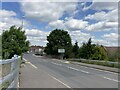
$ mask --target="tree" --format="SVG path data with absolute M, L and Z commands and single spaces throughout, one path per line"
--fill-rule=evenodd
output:
M 94 49 L 94 53 L 93 53 L 91 58 L 94 60 L 107 60 L 108 58 L 107 53 L 102 45 L 101 46 L 99 45 L 94 45 L 96 46 L 92 49 Z
M 66 58 L 70 57 L 72 45 L 71 42 L 71 38 L 67 31 L 62 30 L 58 29 L 56 29 L 52 31 L 49 35 L 48 37 L 47 35 L 47 41 L 48 41 L 46 49 L 45 47 L 45 52 L 50 55 L 54 55 L 58 56 L 59 55 L 58 50 L 59 49 L 65 49 L 65 56 Z
M 80 49 L 79 54 L 80 52 L 80 57 L 83 58 L 88 59 L 92 56 L 94 44 L 92 46 L 92 42 L 90 37 L 87 43 L 83 43 L 82 47 Z
M 27 39 L 25 33 L 25 31 L 22 31 L 20 27 L 18 29 L 16 26 L 12 26 L 11 28 L 10 26 L 10 29 L 5 31 L 5 32 L 2 33 L 2 58 L 4 59 L 11 58 L 15 55 L 13 54 L 20 55 L 25 52 L 29 49 L 29 41 L 25 40 Z
M 74 57 L 77 58 L 79 57 L 79 49 L 78 42 L 76 40 L 74 47 L 73 45 L 73 50 L 72 50 L 74 54 Z
M 99 60 L 107 60 L 107 54 L 103 46 L 98 45 L 94 44 L 92 44 L 91 38 L 90 38 L 87 43 L 83 43 L 82 48 L 81 46 L 79 52 L 80 58 L 89 59 L 91 59 L 96 60 L 94 59 Z

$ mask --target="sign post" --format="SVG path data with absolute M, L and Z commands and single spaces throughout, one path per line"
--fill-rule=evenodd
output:
M 65 52 L 65 49 L 58 49 L 58 53 L 62 54 L 61 55 L 61 58 L 62 60 Z

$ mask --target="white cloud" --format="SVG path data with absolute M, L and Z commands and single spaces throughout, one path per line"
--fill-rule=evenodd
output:
M 99 39 L 93 38 L 92 41 L 93 39 L 93 43 L 106 46 L 110 46 L 111 45 L 112 46 L 113 45 L 114 47 L 113 43 L 109 42 L 108 41 L 103 39 Z
M 30 0 L 32 1 L 28 0 L 20 0 L 23 2 L 78 2 L 80 0 Z
M 58 20 L 50 22 L 48 25 L 54 28 L 58 28 L 68 30 L 72 30 L 70 31 L 76 30 L 80 30 L 95 31 L 106 31 L 113 30 L 117 30 L 118 26 L 118 22 L 116 21 L 111 21 L 110 19 L 104 20 L 102 20 L 96 23 L 92 24 L 91 25 L 88 21 L 80 20 L 71 18 L 67 18 L 64 20 Z M 102 16 L 98 16 L 94 18 L 96 18 L 96 19 Z
M 59 20 L 64 14 L 66 12 L 72 15 L 74 12 L 76 8 L 77 3 L 61 3 L 39 2 L 23 2 L 21 3 L 22 7 L 22 9 L 25 13 L 25 16 L 31 18 L 31 19 L 35 19 L 41 22 L 48 22 L 48 25 L 54 28 L 67 29 L 71 37 L 74 44 L 76 40 L 78 41 L 80 46 L 82 45 L 82 42 L 86 42 L 91 37 L 93 38 L 93 42 L 105 45 L 116 45 L 116 39 L 117 35 L 112 33 L 113 34 L 106 34 L 101 38 L 103 39 L 98 39 L 93 36 L 89 33 L 85 33 L 79 30 L 97 31 L 101 31 L 113 29 L 116 29 L 118 25 L 117 19 L 118 17 L 116 6 L 112 5 L 114 6 L 107 8 L 107 6 L 103 5 L 105 7 L 101 7 L 100 8 L 101 4 L 98 9 L 97 6 L 92 4 L 93 5 L 89 7 L 96 10 L 109 10 L 110 10 L 109 12 L 99 11 L 99 12 L 97 11 L 95 14 L 86 16 L 85 19 L 93 19 L 98 21 L 98 23 L 93 24 L 89 24 L 89 22 L 82 19 L 81 20 L 70 18 L 68 18 L 64 20 Z M 27 38 L 31 43 L 33 45 L 41 45 L 45 46 L 47 42 L 47 35 L 49 35 L 49 32 L 45 32 L 41 30 L 35 29 L 24 29 L 26 32 Z M 15 25 L 19 26 L 22 24 L 22 20 L 15 17 L 16 15 L 16 13 L 12 11 L 2 10 L 0 10 L 0 13 L 2 17 L 2 19 L 0 22 L 0 26 L 2 29 L 6 29 L 10 27 L 11 25 Z M 28 24 L 26 23 L 28 22 L 24 21 L 25 24 Z M 108 5 L 109 6 L 113 4 Z M 94 6 L 95 8 L 92 7 Z
M 108 22 L 102 21 L 97 23 L 89 25 L 85 28 L 85 30 L 90 31 L 106 31 L 113 30 L 117 30 L 118 24 L 117 22 Z
M 96 13 L 91 15 L 90 13 L 89 15 L 85 17 L 85 19 L 89 19 L 93 20 L 91 19 L 98 20 L 103 20 L 106 13 L 107 12 L 102 11 L 100 12 L 96 12 Z
M 84 18 L 87 19 L 100 21 L 104 21 L 103 20 L 105 21 L 116 22 L 118 21 L 118 9 L 114 9 L 114 10 L 107 12 L 103 11 L 99 12 L 95 12 L 97 13 L 91 15 L 90 13 L 89 15 Z
M 41 30 L 35 29 L 25 29 L 26 35 L 29 36 L 36 37 L 47 36 L 48 34 L 48 32 L 45 32 Z
M 88 22 L 86 21 L 76 19 L 70 18 L 65 19 L 67 20 L 60 20 L 54 21 L 49 23 L 49 26 L 56 28 L 60 28 L 69 30 L 73 31 L 71 30 L 80 30 L 85 28 L 88 24 Z
M 40 45 L 45 46 L 47 41 L 47 37 L 49 34 L 49 32 L 45 32 L 41 30 L 35 29 L 25 29 L 25 34 L 27 35 L 27 39 L 30 41 L 31 45 Z
M 108 34 L 104 34 L 103 37 L 104 38 L 109 41 L 114 41 L 114 42 L 118 41 L 118 34 L 116 33 L 112 33 Z
M 88 22 L 86 21 L 75 19 L 70 19 L 72 18 L 68 19 L 65 23 L 65 25 L 68 29 L 73 30 L 80 30 L 85 28 L 88 24 Z
M 12 11 L 4 10 L 0 10 L 1 17 L 0 18 L 1 18 L 0 23 L 0 31 L 8 29 L 12 26 L 14 25 L 20 27 L 22 24 L 22 20 L 15 17 L 16 15 L 16 13 Z M 24 20 L 24 26 L 27 26 L 29 23 L 28 22 Z
M 99 38 L 95 38 L 95 37 L 91 40 L 93 40 L 93 43 L 100 44 L 98 45 L 111 46 L 118 46 L 118 34 L 116 33 L 108 33 L 110 34 L 105 34 L 103 35 Z M 119 35 L 119 37 L 120 37 L 120 36 Z
M 118 46 L 118 34 L 116 33 L 110 33 L 108 34 L 104 34 L 103 37 L 102 35 L 100 39 L 96 38 L 93 38 L 93 43 L 94 43 L 106 46 Z
M 95 12 L 97 13 L 87 15 L 84 19 L 88 20 L 88 19 L 92 20 L 96 20 L 97 22 L 98 23 L 91 24 L 86 27 L 86 30 L 91 31 L 98 31 L 113 30 L 117 30 L 118 26 L 118 9 L 115 9 L 107 12 L 103 11 Z
M 117 30 L 118 26 L 118 22 L 107 22 L 106 25 L 107 28 L 116 28 Z
M 42 22 L 48 22 L 58 20 L 61 16 L 62 18 L 62 15 L 66 12 L 70 14 L 71 13 L 76 9 L 77 4 L 76 3 L 68 2 L 70 3 L 64 2 L 61 3 L 59 2 L 60 3 L 56 2 L 57 3 L 53 2 L 52 3 L 50 2 L 22 2 L 21 4 L 23 12 L 25 12 L 25 16 L 30 18 L 35 19 Z
M 89 38 L 94 38 L 94 36 L 93 36 L 88 33 L 84 33 L 79 30 L 80 31 L 77 30 L 75 31 L 69 31 L 69 33 L 72 39 L 72 43 L 74 44 L 77 39 L 79 46 L 81 46 L 83 42 L 87 42 Z
M 110 34 L 105 34 L 102 36 L 103 40 L 105 40 L 108 44 L 106 45 L 111 46 L 118 46 L 118 38 L 120 38 L 120 35 L 119 37 L 118 33 L 108 33 Z
M 118 2 L 96 2 L 98 1 L 94 2 L 89 6 L 83 8 L 83 10 L 93 9 L 94 10 L 113 10 L 118 8 Z
M 49 23 L 49 27 L 50 26 L 54 28 L 64 29 L 65 28 L 64 21 L 65 20 L 55 20 L 57 21 L 53 21 Z
M 7 17 L 16 16 L 16 13 L 12 11 L 8 11 L 3 9 L 4 10 L 0 10 L 0 17 L 1 19 Z

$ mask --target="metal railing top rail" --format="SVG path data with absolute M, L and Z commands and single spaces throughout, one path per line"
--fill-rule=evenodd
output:
M 67 60 L 72 60 L 72 61 L 76 60 L 87 61 L 91 61 L 96 62 L 94 61 L 98 62 L 102 62 L 113 63 L 118 64 L 120 62 L 115 62 L 102 60 L 97 60 L 85 59 L 80 58 L 82 59 L 71 58 L 73 59 L 69 59 Z
M 20 56 L 15 56 L 17 57 L 13 57 L 12 59 L 0 60 L 0 64 L 5 64 L 16 61 L 19 57 L 20 59 Z
M 17 87 L 16 83 L 18 83 L 19 73 L 20 61 L 20 59 L 21 61 L 20 56 L 14 55 L 14 57 L 12 59 L 0 60 L 0 65 L 5 67 L 2 69 L 6 70 L 7 68 L 10 70 L 5 72 L 8 72 L 6 74 L 2 74 L 1 72 L 2 77 L 0 79 L 0 89 L 5 86 L 2 84 L 6 83 L 5 84 L 9 83 L 8 87 L 5 88 L 13 88 Z M 11 66 L 9 67 L 8 68 L 9 65 Z M 7 64 L 8 66 L 6 67 Z

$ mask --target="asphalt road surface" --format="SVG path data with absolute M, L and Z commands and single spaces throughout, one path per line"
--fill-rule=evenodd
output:
M 45 57 L 36 57 L 35 55 L 31 54 L 25 54 L 24 57 L 24 59 L 30 62 L 33 67 L 34 68 L 38 70 L 38 71 L 41 70 L 45 71 L 48 75 L 52 76 L 53 78 L 61 83 L 68 88 L 118 88 L 118 74 L 111 72 L 104 71 L 91 68 L 83 66 L 72 64 L 67 61 L 52 59 Z M 47 82 L 51 83 L 52 82 L 46 81 Z

